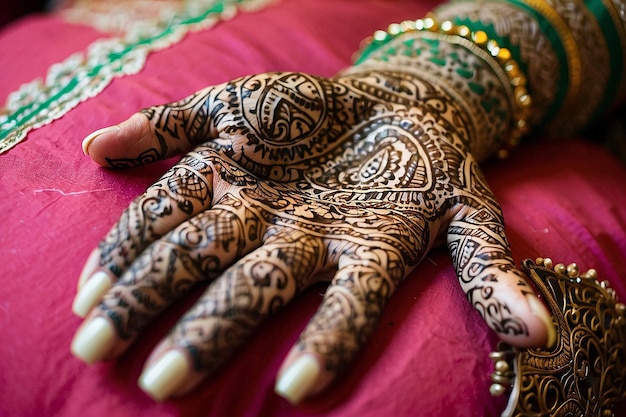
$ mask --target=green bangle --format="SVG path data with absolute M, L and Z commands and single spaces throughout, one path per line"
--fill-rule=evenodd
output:
M 594 113 L 591 118 L 591 122 L 595 121 L 617 104 L 626 87 L 626 77 L 624 77 L 626 70 L 626 29 L 622 23 L 620 12 L 611 0 L 586 0 L 585 4 L 588 10 L 592 13 L 601 29 L 608 46 L 610 69 L 610 76 L 607 84 L 605 96 Z
M 582 77 L 582 65 L 579 50 L 572 32 L 563 19 L 548 3 L 542 0 L 507 0 L 507 2 L 531 14 L 538 24 L 541 30 L 550 42 L 561 63 L 561 67 L 564 76 L 559 84 L 559 91 L 548 115 L 545 120 L 549 120 L 558 113 L 568 111 L 578 96 L 580 90 Z
M 526 77 L 509 49 L 500 46 L 497 41 L 490 39 L 484 31 L 473 31 L 463 25 L 459 26 L 450 21 L 444 21 L 439 24 L 430 13 L 425 19 L 409 20 L 389 25 L 387 31 L 378 30 L 362 43 L 362 47 L 355 61 L 355 66 L 367 60 L 372 53 L 399 36 L 406 33 L 420 31 L 427 31 L 449 36 L 456 36 L 471 42 L 484 51 L 502 68 L 509 82 L 508 86 L 512 93 L 513 110 L 511 130 L 505 146 L 499 153 L 499 157 L 506 157 L 510 148 L 516 146 L 522 137 L 529 132 L 528 118 L 532 101 L 526 86 Z

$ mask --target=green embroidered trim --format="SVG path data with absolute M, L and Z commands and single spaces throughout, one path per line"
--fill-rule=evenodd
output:
M 142 27 L 123 36 L 97 41 L 91 44 L 86 53 L 78 53 L 71 56 L 63 62 L 51 66 L 44 82 L 39 78 L 25 85 L 9 96 L 5 108 L 0 114 L 0 153 L 4 153 L 22 141 L 31 130 L 44 126 L 61 117 L 82 102 L 97 95 L 115 78 L 138 73 L 144 66 L 146 58 L 151 52 L 167 48 L 181 40 L 187 32 L 207 29 L 223 19 L 228 19 L 235 15 L 238 10 L 256 10 L 267 4 L 272 0 L 197 0 L 192 2 L 171 20 L 157 24 L 151 27 Z

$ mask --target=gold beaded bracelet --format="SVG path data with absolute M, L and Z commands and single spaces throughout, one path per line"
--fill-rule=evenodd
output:
M 389 25 L 387 31 L 379 30 L 363 42 L 365 46 L 361 50 L 361 60 L 373 50 L 385 44 L 401 34 L 417 31 L 428 31 L 450 36 L 457 36 L 469 41 L 488 53 L 497 63 L 507 76 L 513 99 L 513 121 L 511 130 L 505 146 L 499 153 L 499 157 L 507 157 L 510 149 L 518 145 L 521 138 L 529 132 L 530 128 L 528 122 L 532 101 L 526 86 L 527 82 L 526 77 L 516 61 L 512 57 L 511 51 L 499 45 L 497 41 L 490 39 L 485 31 L 473 31 L 465 25 L 457 25 L 450 21 L 444 21 L 439 24 L 435 19 L 433 15 L 429 13 L 425 19 L 409 20 Z

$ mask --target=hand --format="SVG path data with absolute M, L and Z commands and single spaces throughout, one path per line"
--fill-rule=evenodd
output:
M 315 282 L 331 280 L 322 303 L 285 360 L 278 377 L 277 392 L 295 403 L 322 390 L 350 363 L 371 334 L 387 301 L 431 248 L 447 241 L 460 282 L 469 300 L 499 337 L 515 346 L 545 345 L 553 335 L 550 317 L 512 261 L 504 232 L 502 213 L 468 148 L 468 135 L 462 110 L 431 84 L 412 75 L 378 71 L 358 71 L 328 80 L 298 73 L 273 73 L 246 77 L 206 89 L 182 101 L 145 110 L 116 127 L 94 133 L 84 141 L 85 150 L 100 165 L 115 167 L 133 166 L 189 151 L 185 156 L 131 205 L 88 259 L 72 309 L 86 319 L 72 343 L 73 352 L 88 363 L 119 356 L 157 314 L 180 297 L 197 281 L 211 281 L 203 295 L 152 353 L 140 380 L 141 387 L 156 399 L 188 392 L 243 344 L 257 325 Z

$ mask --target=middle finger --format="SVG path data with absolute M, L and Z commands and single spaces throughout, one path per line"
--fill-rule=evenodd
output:
M 238 199 L 227 193 L 215 207 L 184 222 L 153 243 L 141 253 L 122 275 L 116 284 L 103 295 L 102 301 L 97 297 L 91 297 L 95 304 L 100 303 L 90 314 L 83 328 L 88 328 L 94 320 L 102 326 L 106 325 L 96 318 L 104 319 L 115 330 L 107 339 L 108 348 L 102 347 L 103 351 L 97 354 L 93 352 L 80 352 L 81 328 L 75 339 L 79 352 L 74 352 L 88 362 L 118 355 L 130 344 L 139 331 L 156 315 L 184 293 L 193 284 L 201 280 L 214 278 L 233 262 L 260 244 L 266 226 L 257 212 L 249 208 Z M 89 309 L 94 306 L 85 306 Z

